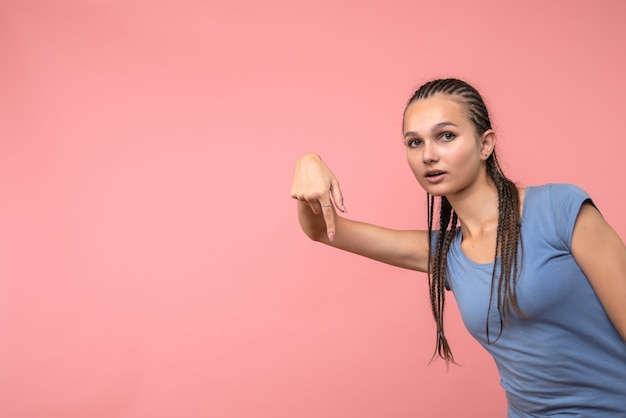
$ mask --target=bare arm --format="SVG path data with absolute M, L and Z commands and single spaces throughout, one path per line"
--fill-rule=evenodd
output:
M 585 202 L 580 211 L 575 224 L 572 241 L 572 252 L 577 262 L 589 280 L 595 292 L 613 324 L 625 342 L 626 340 L 626 248 L 618 235 L 591 204 Z
M 379 261 L 396 266 L 423 272 L 427 270 L 428 238 L 426 231 L 400 231 L 355 221 L 339 216 L 335 208 L 345 213 L 342 193 L 337 180 L 329 169 L 316 154 L 307 154 L 298 160 L 291 194 L 293 198 L 298 200 L 298 218 L 303 231 L 313 240 Z

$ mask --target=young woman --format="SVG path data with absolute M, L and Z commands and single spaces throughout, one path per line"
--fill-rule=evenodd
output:
M 453 291 L 465 324 L 470 332 L 495 359 L 508 400 L 508 417 L 626 417 L 626 249 L 620 238 L 602 217 L 587 194 L 577 186 L 551 184 L 535 187 L 519 188 L 504 176 L 498 164 L 495 151 L 497 137 L 491 125 L 487 109 L 479 93 L 465 82 L 453 78 L 430 81 L 420 87 L 411 98 L 404 112 L 403 133 L 409 165 L 429 200 L 428 231 L 400 231 L 354 221 L 338 215 L 346 211 L 338 181 L 318 155 L 309 153 L 298 160 L 291 195 L 297 200 L 299 223 L 311 239 L 392 265 L 428 273 L 432 308 L 437 327 L 437 354 L 447 361 L 454 360 L 444 332 L 443 314 L 446 290 Z M 436 216 L 440 220 L 433 229 L 433 220 Z

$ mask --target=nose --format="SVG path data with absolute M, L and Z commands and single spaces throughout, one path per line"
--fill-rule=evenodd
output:
M 423 146 L 422 158 L 424 163 L 429 164 L 438 160 L 438 153 L 436 148 L 436 144 L 434 144 L 430 141 L 426 141 Z

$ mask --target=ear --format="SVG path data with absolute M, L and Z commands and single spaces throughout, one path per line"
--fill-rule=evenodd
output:
M 482 161 L 486 161 L 490 157 L 494 150 L 497 141 L 497 137 L 495 131 L 491 129 L 489 129 L 482 134 L 480 141 L 480 149 L 481 155 L 480 157 Z

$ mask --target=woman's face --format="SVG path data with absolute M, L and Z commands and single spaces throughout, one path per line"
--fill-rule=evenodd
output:
M 481 137 L 477 136 L 474 126 L 464 111 L 464 105 L 454 100 L 449 95 L 437 94 L 429 98 L 417 100 L 410 104 L 405 111 L 403 131 L 408 163 L 420 185 L 429 193 L 436 196 L 451 196 L 466 190 L 475 184 L 480 175 L 486 174 L 483 162 L 492 151 L 493 145 L 487 138 L 489 131 Z

